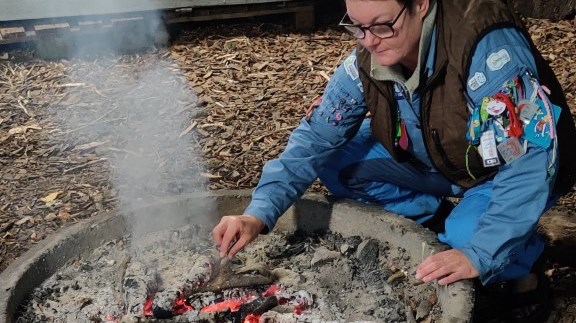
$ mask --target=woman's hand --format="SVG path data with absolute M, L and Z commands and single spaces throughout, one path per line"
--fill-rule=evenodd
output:
M 459 250 L 455 249 L 451 249 L 432 255 L 427 258 L 417 267 L 416 274 L 416 278 L 425 282 L 437 280 L 439 285 L 446 285 L 460 280 L 478 277 L 479 273 L 477 270 L 463 253 Z
M 257 237 L 264 228 L 265 224 L 254 216 L 248 215 L 231 215 L 222 217 L 218 225 L 215 226 L 212 232 L 214 241 L 217 246 L 219 246 L 220 256 L 230 258 L 234 256 L 243 248 Z

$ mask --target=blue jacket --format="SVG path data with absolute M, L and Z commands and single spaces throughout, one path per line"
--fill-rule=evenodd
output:
M 331 155 L 356 134 L 367 113 L 360 82 L 355 73 L 357 69 L 354 51 L 337 69 L 326 87 L 322 102 L 309 119 L 303 118 L 290 137 L 285 151 L 276 159 L 268 161 L 263 168 L 261 179 L 252 196 L 252 200 L 245 213 L 256 217 L 264 222 L 268 229 L 272 229 L 280 216 L 302 195 L 330 161 Z M 511 256 L 532 234 L 541 215 L 547 206 L 554 180 L 554 171 L 557 167 L 554 156 L 555 148 L 553 144 L 545 148 L 527 141 L 527 153 L 521 158 L 501 166 L 487 194 L 491 196 L 489 205 L 468 245 L 461 249 L 479 272 L 484 282 L 498 274 L 510 262 Z M 525 84 L 530 84 L 527 72 L 535 74 L 536 68 L 528 43 L 519 32 L 509 27 L 491 31 L 478 43 L 471 64 L 467 91 L 472 108 L 481 106 L 483 98 L 494 94 L 502 89 L 504 83 L 517 76 L 525 78 Z M 434 171 L 423 145 L 419 124 L 420 99 L 417 92 L 407 94 L 403 84 L 397 84 L 397 101 L 410 138 L 409 152 Z M 426 73 L 433 74 L 434 37 L 427 58 Z M 532 87 L 526 86 L 527 97 L 532 94 Z M 503 134 L 494 125 L 497 135 Z

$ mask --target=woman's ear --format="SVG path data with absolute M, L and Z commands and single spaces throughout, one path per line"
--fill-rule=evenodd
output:
M 420 17 L 423 20 L 428 12 L 430 4 L 430 0 L 416 0 L 416 5 L 417 13 Z

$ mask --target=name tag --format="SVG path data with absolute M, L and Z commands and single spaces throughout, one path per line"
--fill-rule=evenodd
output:
M 480 143 L 482 155 L 483 163 L 483 167 L 491 167 L 500 165 L 500 159 L 499 161 L 497 146 L 496 148 L 495 134 L 493 130 L 488 130 L 483 132 L 481 138 Z

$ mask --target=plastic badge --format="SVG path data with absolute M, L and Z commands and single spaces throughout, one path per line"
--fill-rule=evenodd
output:
M 530 122 L 530 121 L 536 114 L 539 108 L 539 106 L 535 103 L 531 101 L 527 100 L 523 100 L 519 102 L 517 106 L 520 111 L 519 117 L 521 121 L 525 124 L 531 123 Z
M 504 142 L 498 145 L 497 148 L 500 154 L 507 164 L 509 164 L 526 153 L 523 146 L 519 141 L 517 137 L 511 137 Z
M 482 133 L 481 141 L 480 145 L 481 145 L 482 156 L 483 160 L 483 167 L 491 167 L 500 165 L 495 139 L 495 134 L 493 130 L 487 130 Z
M 547 122 L 551 117 L 546 114 L 546 110 L 543 103 L 540 99 L 536 99 L 536 103 L 538 106 L 538 111 L 531 120 L 529 124 L 525 125 L 524 130 L 524 138 L 532 143 L 537 145 L 545 149 L 549 147 L 552 141 L 550 134 L 551 123 Z M 555 123 L 557 122 L 561 112 L 561 108 L 555 105 L 551 105 L 554 116 Z

